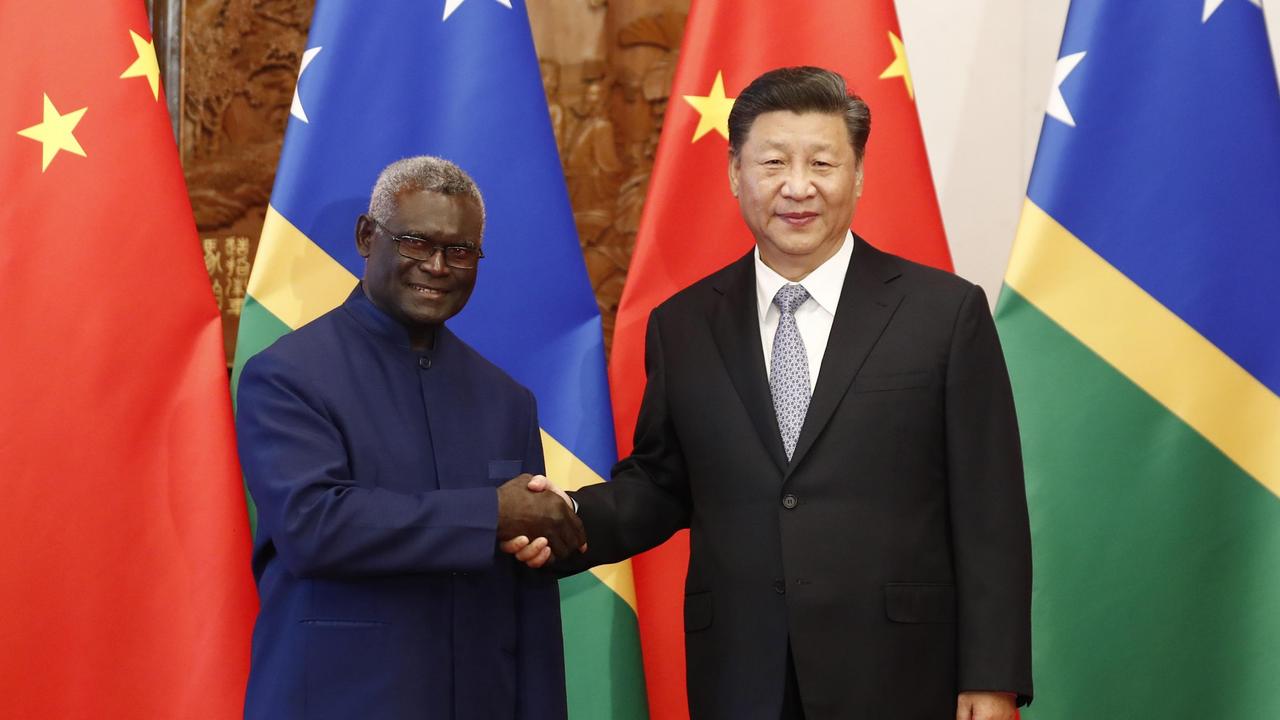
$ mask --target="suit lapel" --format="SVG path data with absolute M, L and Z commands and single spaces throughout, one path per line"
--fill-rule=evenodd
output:
M 890 282 L 901 273 L 891 258 L 855 236 L 855 244 L 816 385 L 787 475 L 797 467 L 831 418 L 835 410 L 846 394 L 852 380 L 879 338 L 902 299 L 902 295 L 893 289 Z M 770 418 L 775 417 L 770 407 Z
M 780 471 L 785 471 L 787 464 L 770 392 L 764 363 L 757 310 L 753 250 L 732 266 L 715 290 L 721 295 L 711 317 L 712 331 L 728 374 L 766 450 Z

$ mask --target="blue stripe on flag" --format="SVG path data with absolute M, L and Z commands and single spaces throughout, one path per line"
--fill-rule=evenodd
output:
M 1273 391 L 1280 393 L 1280 347 L 1273 339 L 1280 302 L 1280 284 L 1275 279 L 1280 263 L 1280 99 L 1261 9 L 1246 0 L 1227 0 L 1203 23 L 1203 2 L 1074 0 L 1059 57 L 1083 51 L 1086 56 L 1061 87 L 1077 127 L 1046 120 L 1028 193 L 1032 200 L 1113 265 L 1221 349 Z

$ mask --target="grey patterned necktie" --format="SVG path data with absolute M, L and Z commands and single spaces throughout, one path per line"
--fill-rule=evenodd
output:
M 769 383 L 778 423 L 787 458 L 791 460 L 808 408 L 811 394 L 807 353 L 796 323 L 795 312 L 810 296 L 807 290 L 799 284 L 787 284 L 778 290 L 772 302 L 780 309 L 780 316 L 772 347 Z

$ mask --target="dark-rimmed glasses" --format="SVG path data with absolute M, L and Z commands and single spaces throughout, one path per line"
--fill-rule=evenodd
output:
M 467 245 L 453 245 L 441 243 L 413 235 L 396 235 L 374 218 L 368 215 L 371 222 L 389 236 L 396 243 L 400 256 L 420 262 L 430 262 L 438 252 L 442 255 L 445 265 L 457 269 L 475 269 L 478 265 L 478 260 L 486 256 L 479 247 Z

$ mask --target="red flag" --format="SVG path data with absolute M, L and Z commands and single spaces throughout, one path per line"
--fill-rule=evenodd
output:
M 727 176 L 727 119 L 733 96 L 766 70 L 784 66 L 816 65 L 840 72 L 872 109 L 872 128 L 865 159 L 865 188 L 853 222 L 854 229 L 879 248 L 950 271 L 951 263 L 919 125 L 913 88 L 892 0 L 811 0 L 805 3 L 743 3 L 724 0 L 693 0 L 636 248 L 617 317 L 610 372 L 619 455 L 628 455 L 644 382 L 644 328 L 651 310 L 675 292 L 740 257 L 754 242 L 730 193 Z M 687 533 L 681 533 L 663 546 L 637 558 L 634 564 L 642 645 L 652 717 L 664 720 L 688 717 L 685 698 L 682 604 L 688 549 Z
M 249 565 L 250 536 L 237 461 L 219 319 L 205 271 L 163 97 L 145 8 L 142 0 L 47 0 L 0 4 L 0 189 L 0 340 L 0 484 L 0 718 L 241 718 L 255 600 Z

